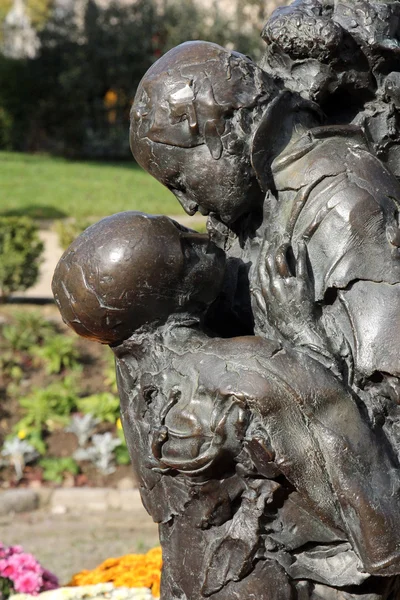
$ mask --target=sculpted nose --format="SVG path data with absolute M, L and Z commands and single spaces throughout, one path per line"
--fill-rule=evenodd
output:
M 197 212 L 198 208 L 198 204 L 194 201 L 190 199 L 185 195 L 185 191 L 174 189 L 173 191 L 175 195 L 180 203 L 182 207 L 188 215 L 192 216 Z

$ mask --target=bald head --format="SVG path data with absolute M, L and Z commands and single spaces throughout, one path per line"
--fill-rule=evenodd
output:
M 55 299 L 65 322 L 80 335 L 99 342 L 111 344 L 127 339 L 134 331 L 149 323 L 165 321 L 170 315 L 189 306 L 197 300 L 208 301 L 196 289 L 196 279 L 192 273 L 197 270 L 201 284 L 201 272 L 205 277 L 207 270 L 214 271 L 223 265 L 223 258 L 214 247 L 209 248 L 208 238 L 186 229 L 166 217 L 156 216 L 131 211 L 111 216 L 90 227 L 72 243 L 57 265 L 52 284 Z M 192 266 L 185 254 L 186 246 L 197 248 L 196 265 Z M 215 286 L 209 296 L 212 302 L 217 291 Z
M 253 207 L 253 200 L 260 201 L 259 190 L 252 189 L 255 179 L 250 160 L 249 144 L 253 125 L 263 107 L 276 92 L 276 86 L 268 76 L 247 57 L 209 42 L 186 42 L 171 50 L 154 64 L 144 76 L 139 86 L 131 111 L 131 147 L 135 158 L 140 165 L 175 193 L 185 210 L 191 215 L 199 209 L 204 215 L 213 212 L 223 215 L 229 222 Z
M 187 148 L 209 143 L 211 137 L 220 138 L 224 133 L 227 125 L 226 120 L 233 116 L 236 111 L 243 108 L 251 109 L 255 107 L 260 97 L 269 91 L 266 76 L 252 61 L 243 55 L 230 51 L 210 42 L 197 41 L 184 43 L 169 51 L 150 68 L 140 83 L 131 112 L 132 122 L 132 149 L 139 162 L 141 157 L 140 148 L 140 140 L 145 137 L 152 141 L 179 147 Z M 210 152 L 218 159 L 216 143 L 210 142 Z

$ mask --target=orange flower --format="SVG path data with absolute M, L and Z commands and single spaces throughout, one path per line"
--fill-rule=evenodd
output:
M 89 585 L 100 583 L 112 582 L 117 587 L 148 587 L 157 598 L 160 594 L 160 583 L 162 563 L 162 557 L 161 546 L 150 550 L 146 555 L 134 554 L 130 554 L 117 558 L 109 558 L 91 571 L 86 570 L 74 575 L 69 585 L 74 586 Z
M 116 91 L 111 89 L 106 92 L 106 93 L 104 97 L 104 103 L 107 108 L 111 108 L 115 106 L 118 100 L 118 95 Z

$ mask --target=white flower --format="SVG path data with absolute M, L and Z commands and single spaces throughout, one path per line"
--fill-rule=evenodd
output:
M 32 596 L 28 594 L 17 594 L 11 595 L 9 600 L 34 600 L 34 598 L 40 598 L 40 600 L 84 600 L 88 599 L 99 600 L 155 600 L 155 599 L 148 588 L 138 588 L 116 587 L 111 583 L 102 583 L 94 585 L 71 587 L 64 587 L 49 591 L 43 592 L 37 596 Z

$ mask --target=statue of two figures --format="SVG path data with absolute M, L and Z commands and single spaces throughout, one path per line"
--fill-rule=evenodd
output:
M 124 430 L 146 509 L 159 525 L 164 562 L 161 591 L 162 600 L 394 600 L 400 598 L 400 385 L 400 189 L 396 176 L 400 176 L 400 2 L 385 0 L 299 0 L 275 12 L 262 31 L 267 50 L 259 66 L 243 55 L 207 42 L 189 42 L 171 50 L 151 67 L 140 84 L 132 109 L 131 144 L 136 161 L 173 192 L 187 213 L 208 215 L 208 235 L 197 234 L 166 217 L 133 212 L 114 214 L 86 230 L 68 249 L 57 267 L 52 288 L 64 319 L 79 335 L 110 345 L 115 354 Z

